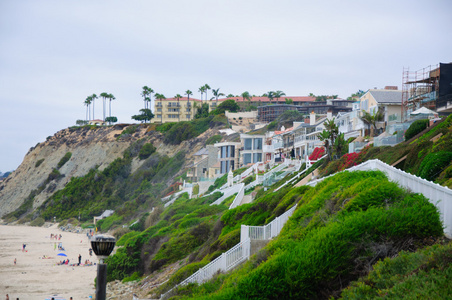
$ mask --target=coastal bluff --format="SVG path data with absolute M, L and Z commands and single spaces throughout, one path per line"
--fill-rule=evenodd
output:
M 0 218 L 18 208 L 28 199 L 33 196 L 33 210 L 38 207 L 54 193 L 62 188 L 74 177 L 84 176 L 93 168 L 103 169 L 116 159 L 122 157 L 125 150 L 138 141 L 142 142 L 151 143 L 155 146 L 157 152 L 171 157 L 180 150 L 187 147 L 185 142 L 175 146 L 167 145 L 162 142 L 162 134 L 154 130 L 147 124 L 118 124 L 113 126 L 103 127 L 86 126 L 82 127 L 73 127 L 61 130 L 30 149 L 21 164 L 7 179 L 0 183 Z M 132 172 L 141 166 L 142 161 L 134 159 L 132 166 Z M 60 164 L 64 156 L 71 157 L 62 165 Z M 198 149 L 197 145 L 191 149 Z

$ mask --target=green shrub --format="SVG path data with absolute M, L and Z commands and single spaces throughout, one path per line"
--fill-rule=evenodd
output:
M 429 121 L 428 119 L 421 119 L 423 120 L 418 120 L 414 121 L 406 131 L 405 134 L 405 141 L 409 140 L 410 139 L 427 128 Z
M 135 272 L 130 276 L 125 278 L 121 281 L 124 283 L 132 281 L 137 281 L 141 279 L 141 276 L 139 272 Z
M 32 226 L 40 227 L 44 225 L 45 224 L 45 220 L 41 217 L 39 217 L 35 219 L 29 224 Z
M 152 143 L 145 143 L 140 150 L 138 155 L 141 161 L 142 160 L 147 158 L 151 155 L 156 151 L 156 149 L 153 145 Z
M 247 185 L 249 184 L 255 179 L 254 176 L 250 176 L 246 177 L 243 181 L 244 184 Z
M 199 185 L 197 184 L 196 183 L 193 187 L 193 193 L 192 191 L 193 195 L 198 195 L 199 191 Z
M 71 152 L 67 152 L 61 159 L 58 163 L 57 165 L 57 169 L 59 169 L 71 158 L 72 154 Z
M 45 159 L 43 158 L 39 160 L 38 160 L 35 165 L 36 168 L 40 166 L 42 163 L 42 161 L 43 163 Z
M 427 180 L 433 181 L 439 176 L 441 172 L 451 164 L 452 158 L 452 152 L 441 151 L 434 153 L 429 153 L 424 159 L 420 165 L 418 173 L 419 176 Z

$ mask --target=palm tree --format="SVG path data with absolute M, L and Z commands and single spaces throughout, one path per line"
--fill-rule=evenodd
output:
M 285 93 L 279 90 L 275 92 L 274 91 L 274 96 L 277 100 L 277 103 L 279 103 L 279 98 L 286 95 Z
M 202 97 L 202 96 L 205 91 L 205 86 L 201 86 L 198 90 L 201 94 L 201 102 L 203 98 Z
M 111 117 L 111 101 L 116 99 L 113 94 L 109 94 L 108 96 L 109 102 L 109 117 Z
M 175 96 L 173 97 L 177 99 L 178 118 L 180 122 L 180 113 L 179 102 L 180 98 L 181 98 L 183 97 L 179 94 L 178 94 Z
M 193 91 L 188 90 L 185 92 L 185 96 L 186 94 L 188 98 L 188 102 L 189 104 L 189 99 L 190 95 L 194 94 L 191 92 Z
M 105 92 L 104 92 L 100 94 L 101 99 L 102 97 L 103 103 L 103 121 L 105 121 L 106 110 L 105 109 L 105 104 L 106 100 L 109 96 L 109 94 Z
M 213 89 L 212 88 L 212 92 L 216 100 L 217 105 L 218 107 L 218 99 L 220 96 L 224 96 L 226 94 L 220 93 L 219 92 L 220 88 L 216 89 L 217 90 Z
M 370 136 L 373 137 L 374 135 L 374 131 L 376 128 L 376 123 L 384 120 L 384 113 L 380 106 L 378 109 L 373 115 L 368 112 L 364 110 L 362 110 L 363 115 L 360 117 L 363 121 L 364 122 L 370 126 Z
M 84 102 L 84 105 L 85 103 L 87 109 L 86 112 L 86 121 L 88 121 L 88 112 L 90 113 L 89 107 L 91 103 L 91 96 L 88 96 Z
M 98 99 L 98 96 L 95 94 L 93 94 L 89 97 L 91 97 L 91 99 L 93 106 L 93 119 L 92 117 L 93 121 L 95 119 L 95 115 L 94 113 L 95 109 L 94 109 L 95 107 L 94 102 L 95 104 L 95 99 Z
M 143 97 L 144 105 L 144 109 L 147 109 L 147 105 L 149 92 L 149 87 L 145 86 L 144 87 L 143 85 L 142 90 L 141 96 Z
M 241 96 L 243 100 L 244 103 L 245 99 L 249 100 L 248 101 L 249 106 L 250 104 L 251 97 L 248 91 L 246 91 L 242 93 Z
M 207 84 L 204 85 L 204 89 L 206 96 L 206 100 L 207 102 L 208 94 L 208 90 L 209 90 L 212 88 Z
M 270 101 L 271 104 L 273 100 L 273 99 L 275 96 L 275 92 L 271 91 L 269 91 L 268 93 L 267 91 L 267 96 Z

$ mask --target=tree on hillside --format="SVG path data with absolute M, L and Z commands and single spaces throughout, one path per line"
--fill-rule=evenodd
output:
M 204 85 L 204 89 L 206 96 L 206 102 L 208 98 L 208 90 L 209 90 L 212 88 L 207 84 Z
M 197 90 L 200 92 L 201 96 L 201 100 L 204 98 L 202 97 L 205 91 L 205 86 L 204 85 L 202 86 Z
M 245 100 L 249 100 L 248 101 L 249 106 L 250 104 L 251 97 L 249 92 L 247 91 L 246 91 L 242 93 L 241 96 L 243 100 L 243 103 Z
M 84 104 L 85 104 L 87 108 L 86 115 L 86 120 L 87 122 L 90 118 L 91 113 L 90 112 L 89 106 L 90 106 L 92 101 L 92 97 L 90 96 L 88 96 L 84 102 Z
M 109 117 L 111 117 L 111 102 L 112 100 L 116 100 L 115 96 L 112 94 L 108 94 L 109 104 Z
M 275 96 L 275 92 L 271 91 L 270 91 L 265 94 L 266 96 L 270 101 L 271 104 Z
M 279 103 L 279 98 L 286 95 L 283 91 L 277 90 L 279 91 L 274 92 L 274 96 L 277 100 L 277 103 Z
M 376 123 L 384 120 L 384 114 L 383 109 L 379 108 L 378 109 L 374 114 L 370 114 L 370 113 L 364 110 L 362 110 L 362 113 L 361 120 L 370 126 L 370 136 L 373 137 L 374 135 L 374 131 L 376 128 Z
M 202 103 L 200 107 L 197 108 L 197 111 L 194 118 L 197 119 L 201 118 L 205 118 L 209 116 L 209 105 L 206 103 Z
M 105 92 L 104 92 L 100 94 L 101 99 L 102 97 L 103 109 L 103 121 L 105 121 L 106 114 L 105 105 L 106 100 L 109 96 L 109 94 Z
M 219 92 L 220 88 L 216 89 L 217 90 L 213 89 L 212 88 L 212 92 L 216 100 L 217 105 L 218 107 L 218 99 L 220 96 L 224 96 L 225 94 Z
M 188 90 L 185 92 L 185 96 L 186 94 L 188 98 L 187 102 L 188 100 L 188 104 L 190 104 L 189 99 L 190 95 L 192 95 L 192 91 Z
M 285 98 L 285 103 L 288 104 L 293 104 L 293 99 L 291 98 Z
M 115 123 L 119 120 L 116 119 L 118 118 L 114 116 L 109 116 L 108 118 L 107 116 L 105 121 L 109 123 L 110 124 Z
M 146 122 L 152 120 L 150 119 L 154 118 L 154 115 L 150 109 L 140 109 L 140 114 L 138 115 L 133 115 L 131 118 L 138 121 L 146 123 Z
M 94 121 L 95 117 L 95 100 L 99 98 L 98 97 L 96 94 L 91 94 L 93 95 L 89 96 L 93 105 L 93 116 L 92 118 Z
M 237 112 L 240 110 L 240 106 L 236 103 L 236 101 L 232 99 L 230 99 L 223 101 L 213 112 L 212 110 L 212 114 L 218 115 L 219 114 L 223 114 L 226 112 L 224 111 Z
M 327 119 L 324 123 L 325 128 L 319 135 L 319 139 L 324 142 L 325 149 L 327 150 L 328 158 L 330 160 L 332 160 L 333 156 L 333 147 L 337 138 L 339 134 L 339 130 L 338 126 L 334 123 L 335 118 L 331 119 Z
M 143 98 L 144 103 L 144 107 L 145 109 L 150 108 L 149 105 L 151 101 L 152 97 L 152 93 L 154 93 L 154 91 L 153 89 L 148 87 L 149 86 L 143 86 L 141 95 Z

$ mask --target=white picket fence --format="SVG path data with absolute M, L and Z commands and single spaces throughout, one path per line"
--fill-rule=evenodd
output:
M 380 170 L 387 174 L 388 179 L 399 184 L 399 185 L 408 189 L 415 193 L 420 193 L 430 200 L 430 202 L 436 206 L 439 210 L 442 222 L 445 227 L 444 232 L 448 237 L 452 237 L 452 190 L 448 188 L 435 183 L 405 172 L 376 159 L 365 162 L 359 165 L 350 168 L 344 171 L 369 170 Z M 314 186 L 319 182 L 335 174 L 306 183 L 307 185 Z
M 212 278 L 216 274 L 220 272 L 227 272 L 243 262 L 249 259 L 251 251 L 251 240 L 268 240 L 278 235 L 290 216 L 292 215 L 297 205 L 295 205 L 280 216 L 276 218 L 270 223 L 264 226 L 251 226 L 241 225 L 241 241 L 232 248 L 218 257 L 183 281 L 165 293 L 161 295 L 160 299 L 165 299 L 169 296 L 171 291 L 178 286 L 185 285 L 191 283 L 198 283 L 200 284 Z
M 278 235 L 289 218 L 293 213 L 297 205 L 295 205 L 280 216 L 275 218 L 272 222 L 264 226 L 255 226 L 241 225 L 241 240 L 245 240 L 249 239 L 254 240 L 268 240 L 273 238 Z

